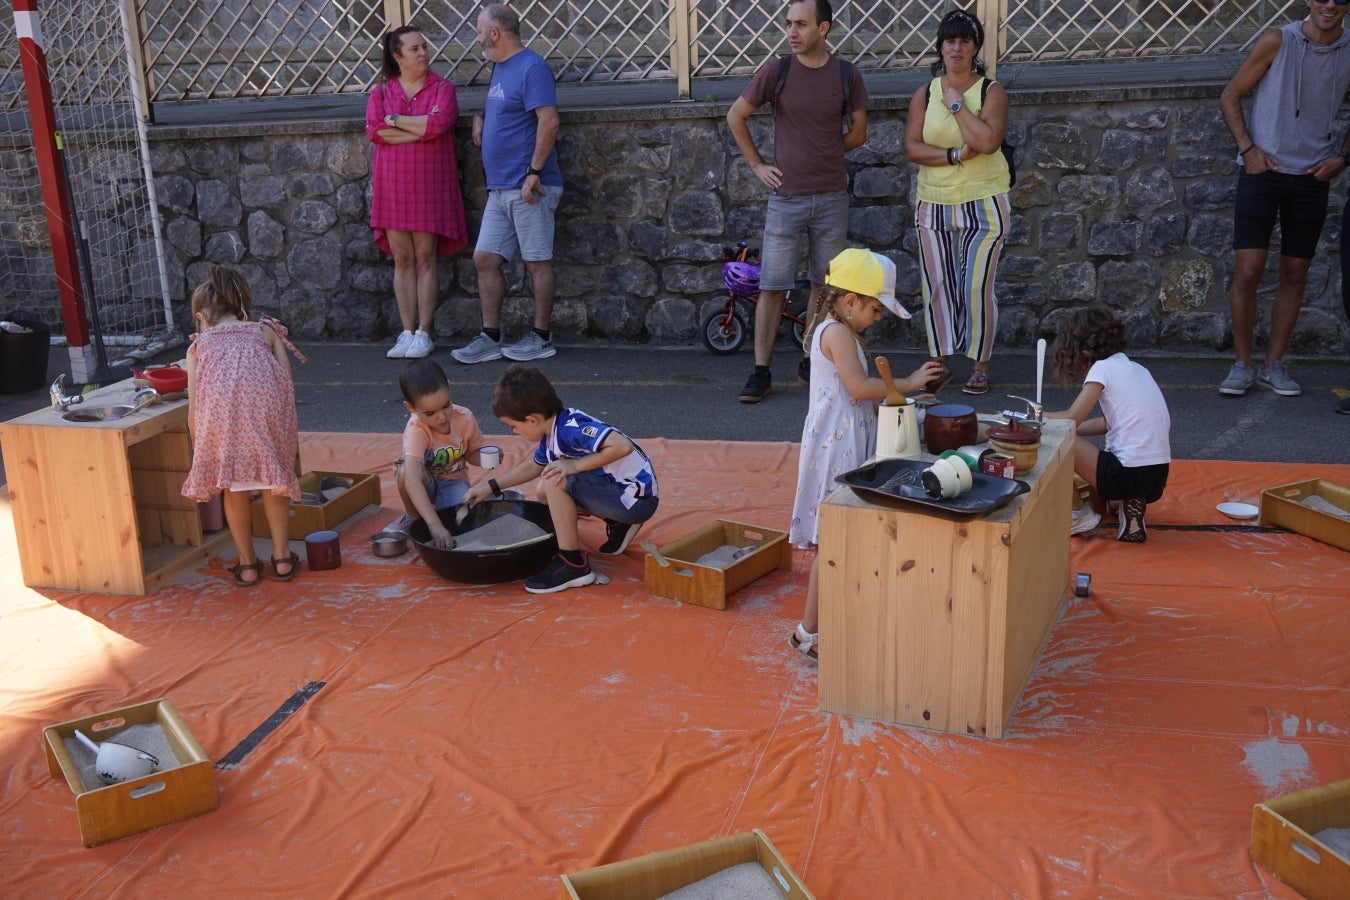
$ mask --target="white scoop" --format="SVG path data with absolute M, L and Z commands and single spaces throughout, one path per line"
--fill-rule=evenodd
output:
M 99 777 L 107 784 L 115 784 L 149 775 L 159 764 L 159 760 L 154 756 L 134 747 L 110 741 L 106 741 L 99 743 L 92 740 L 77 729 L 75 733 L 76 738 L 87 748 L 95 754 L 95 769 Z

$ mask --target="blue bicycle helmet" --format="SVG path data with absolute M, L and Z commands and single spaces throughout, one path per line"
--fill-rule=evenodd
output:
M 722 270 L 723 281 L 732 294 L 738 296 L 750 296 L 759 293 L 760 275 L 760 266 L 756 264 L 734 261 L 724 263 Z

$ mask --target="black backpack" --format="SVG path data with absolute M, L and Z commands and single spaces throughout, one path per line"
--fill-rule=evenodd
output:
M 843 96 L 842 117 L 846 126 L 851 122 L 851 86 L 853 70 L 853 65 L 850 61 L 839 58 Z M 775 117 L 778 110 L 778 99 L 785 85 L 792 62 L 792 56 L 778 57 L 778 75 L 771 100 Z
M 1010 176 L 1010 187 L 1016 184 L 1016 174 L 1015 161 L 1016 147 L 1009 142 L 1005 136 L 1000 149 L 1005 158 Z M 982 108 L 991 82 L 988 78 L 984 78 L 981 88 L 981 102 Z M 926 102 L 931 98 L 931 80 L 926 89 Z

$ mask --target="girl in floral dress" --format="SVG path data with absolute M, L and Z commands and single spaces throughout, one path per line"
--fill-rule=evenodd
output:
M 272 541 L 271 566 L 277 581 L 293 579 L 299 559 L 289 548 L 289 500 L 301 498 L 295 467 L 298 451 L 298 428 L 288 349 L 304 363 L 305 359 L 286 338 L 287 328 L 269 317 L 253 323 L 248 317 L 249 289 L 242 275 L 229 267 L 212 265 L 207 280 L 195 289 L 190 302 L 198 331 L 187 354 L 189 421 L 194 450 L 192 467 L 180 492 L 186 497 L 203 502 L 223 491 L 224 514 L 240 557 L 231 570 L 239 587 L 256 586 L 263 567 L 253 547 L 250 496 L 260 490 Z
M 876 436 L 876 402 L 886 397 L 886 387 L 880 378 L 869 377 L 860 333 L 880 320 L 884 308 L 906 319 L 909 315 L 894 297 L 895 267 L 890 260 L 869 250 L 849 248 L 834 258 L 827 269 L 826 285 L 819 302 L 825 315 L 813 315 L 820 323 L 810 340 L 810 399 L 802 435 L 797 489 L 788 539 L 795 545 L 817 544 L 819 504 L 835 486 L 834 477 L 863 465 L 874 451 Z M 803 619 L 789 639 L 790 646 L 814 659 L 818 656 L 818 555 L 811 566 Z M 900 391 L 918 390 L 941 371 L 940 362 L 930 360 L 905 379 L 894 380 Z

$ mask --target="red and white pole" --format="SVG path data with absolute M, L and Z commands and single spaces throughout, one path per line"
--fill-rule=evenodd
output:
M 79 268 L 70 197 L 58 155 L 58 130 L 51 95 L 51 90 L 37 9 L 37 0 L 12 0 L 12 4 L 28 103 L 36 161 L 42 189 L 73 380 L 79 384 L 89 381 L 97 366 L 91 345 L 84 297 Z

